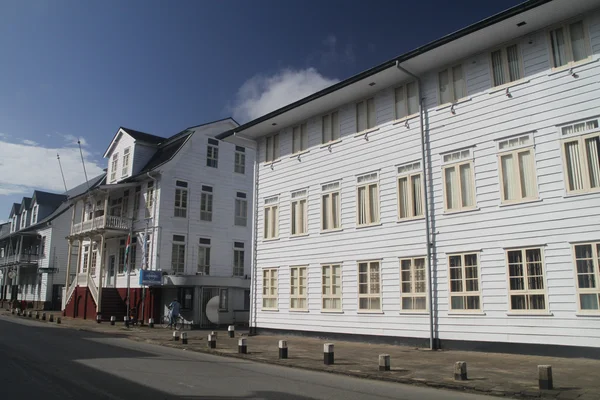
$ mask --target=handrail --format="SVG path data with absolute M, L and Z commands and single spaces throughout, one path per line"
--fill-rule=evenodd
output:
M 91 276 L 90 279 L 88 281 L 88 287 L 93 298 L 96 304 L 98 304 L 98 290 L 93 278 Z

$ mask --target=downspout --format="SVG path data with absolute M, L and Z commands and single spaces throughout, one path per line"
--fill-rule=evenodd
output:
M 420 126 L 421 132 L 421 149 L 423 164 L 424 205 L 425 209 L 426 237 L 427 251 L 428 289 L 429 313 L 430 346 L 430 350 L 436 349 L 436 345 L 434 335 L 433 306 L 432 279 L 432 258 L 431 249 L 432 245 L 428 199 L 427 184 L 427 169 L 425 145 L 426 143 L 425 137 L 424 120 L 424 113 L 422 92 L 422 83 L 420 78 L 407 70 L 400 65 L 399 61 L 396 61 L 396 67 L 416 80 L 418 85 L 419 103 Z
M 156 221 L 156 213 L 157 203 L 156 198 L 157 200 L 158 186 L 158 180 L 147 171 L 147 177 L 153 180 L 154 192 L 153 204 L 152 219 L 152 235 L 153 239 L 151 244 L 151 248 L 149 252 L 152 256 L 154 249 L 154 244 L 157 243 L 158 238 L 155 231 L 157 226 Z M 152 266 L 150 263 L 148 269 L 152 270 Z M 156 267 L 157 262 L 155 262 Z M 155 258 L 158 259 L 158 256 Z

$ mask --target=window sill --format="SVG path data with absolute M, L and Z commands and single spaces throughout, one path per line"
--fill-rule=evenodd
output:
M 301 157 L 301 156 L 310 152 L 310 150 L 305 150 L 298 152 L 294 153 L 289 157 L 290 159 L 297 158 Z
M 342 140 L 341 139 L 337 139 L 323 144 L 319 147 L 322 149 L 323 148 L 328 148 L 335 144 L 342 142 Z
M 322 230 L 321 229 L 320 234 L 327 234 L 332 233 L 339 232 L 343 231 L 343 228 L 338 228 L 334 229 L 326 230 Z
M 359 137 L 370 134 L 371 133 L 378 131 L 381 128 L 377 127 L 376 128 L 372 128 L 358 132 L 353 136 L 355 137 Z
M 453 316 L 482 316 L 486 315 L 486 313 L 481 311 L 475 311 L 471 312 L 467 311 L 448 311 L 448 313 L 446 314 Z
M 421 311 L 423 310 L 416 311 L 412 311 L 404 310 L 406 311 L 401 311 L 397 314 L 402 315 L 420 315 L 422 316 L 431 314 L 427 311 Z
M 568 71 L 574 68 L 586 65 L 598 61 L 598 59 L 592 59 L 591 56 L 583 60 L 576 62 L 569 62 L 568 64 L 558 67 L 552 68 L 553 72 L 550 73 L 546 76 L 551 76 L 559 74 L 563 72 Z
M 554 314 L 550 312 L 516 312 L 512 311 L 514 312 L 507 312 L 506 314 L 507 316 L 528 317 L 546 317 L 553 316 Z
M 268 166 L 266 167 L 272 166 L 277 163 L 281 162 L 281 158 L 279 158 L 277 159 L 272 161 L 266 162 L 264 162 L 264 166 Z
M 419 113 L 415 113 L 405 117 L 392 121 L 392 125 L 397 125 L 403 123 L 405 123 L 410 120 L 418 117 L 419 115 Z
M 291 239 L 296 238 L 300 238 L 309 236 L 309 234 L 308 233 L 304 233 L 302 234 L 298 234 L 290 235 L 289 238 Z
M 563 195 L 563 198 L 570 198 L 583 196 L 595 194 L 599 194 L 600 192 L 600 190 L 589 190 L 591 191 L 583 192 L 567 193 Z
M 357 229 L 363 229 L 373 227 L 380 226 L 383 224 L 380 222 L 377 223 L 361 225 L 358 225 L 354 228 Z
M 276 238 L 267 238 L 262 240 L 262 242 L 271 242 L 280 240 L 280 238 L 278 237 Z
M 590 313 L 583 312 L 579 312 L 575 314 L 578 317 L 584 317 L 600 318 L 600 312 L 598 311 L 594 311 L 596 312 L 588 312 Z
M 526 80 L 522 79 L 520 80 L 514 81 L 509 83 L 497 86 L 489 90 L 488 92 L 490 95 L 493 94 L 505 91 L 514 87 L 525 84 L 530 83 L 529 79 Z
M 473 99 L 470 97 L 465 97 L 467 98 L 462 98 L 455 101 L 454 102 L 446 103 L 443 104 L 438 106 L 435 110 L 438 111 L 443 110 L 447 108 L 451 108 L 453 106 L 471 101 Z
M 309 310 L 307 309 L 289 309 L 289 312 L 294 313 L 309 313 Z
M 338 310 L 321 310 L 321 313 L 326 314 L 344 314 L 344 311 Z
M 384 312 L 382 311 L 372 310 L 359 310 L 358 309 L 357 314 L 376 314 L 374 315 L 384 314 Z
M 543 201 L 543 199 L 535 198 L 537 199 L 526 200 L 522 201 L 518 201 L 506 203 L 502 203 L 497 206 L 499 207 L 507 207 L 519 205 L 523 204 L 538 203 Z
M 262 307 L 261 311 L 270 312 L 278 312 L 279 310 L 280 309 L 265 308 L 267 309 L 263 308 Z
M 476 208 L 471 208 L 462 210 L 452 211 L 446 211 L 442 214 L 445 215 L 453 215 L 471 212 L 478 211 L 480 210 L 479 207 L 474 207 Z
M 418 216 L 420 217 L 415 217 L 399 219 L 395 222 L 400 223 L 404 223 L 418 221 L 423 220 L 426 218 L 423 216 Z

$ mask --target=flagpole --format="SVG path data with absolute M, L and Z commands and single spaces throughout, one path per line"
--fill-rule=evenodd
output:
M 126 322 L 126 326 L 129 327 L 130 317 L 130 262 L 131 256 L 129 255 L 132 238 L 134 218 L 132 216 L 131 221 L 128 242 L 128 246 L 129 246 L 126 250 L 126 267 L 127 297 L 127 307 Z
M 143 264 L 141 267 L 142 269 L 147 270 L 148 268 L 148 255 L 146 252 L 146 247 L 148 231 L 149 220 L 147 218 L 146 221 L 146 225 L 144 235 L 142 242 L 143 249 L 142 252 L 144 256 L 143 259 Z M 142 320 L 142 325 L 145 318 L 145 313 L 144 315 L 145 307 L 145 295 L 146 290 L 145 285 L 142 284 L 142 308 L 141 312 Z M 140 270 L 140 274 L 142 273 Z

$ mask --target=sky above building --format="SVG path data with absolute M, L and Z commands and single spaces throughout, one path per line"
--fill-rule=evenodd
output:
M 450 3 L 440 0 L 403 1 L 315 0 L 166 1 L 156 0 L 42 0 L 0 1 L 0 221 L 8 219 L 11 204 L 31 195 L 34 189 L 65 192 L 56 155 L 61 157 L 67 188 L 84 182 L 79 139 L 89 179 L 101 173 L 108 163 L 102 156 L 114 134 L 122 126 L 162 136 L 169 136 L 191 126 L 230 116 L 243 123 L 392 58 L 522 2 L 517 0 L 460 0 Z

